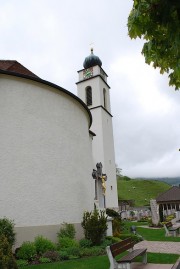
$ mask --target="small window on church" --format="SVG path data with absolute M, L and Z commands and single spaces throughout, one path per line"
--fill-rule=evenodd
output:
M 93 105 L 92 104 L 92 89 L 89 85 L 86 89 L 86 102 L 87 106 Z
M 104 108 L 106 108 L 106 104 L 107 106 L 106 101 L 106 89 L 104 87 L 103 91 L 103 95 L 104 103 Z

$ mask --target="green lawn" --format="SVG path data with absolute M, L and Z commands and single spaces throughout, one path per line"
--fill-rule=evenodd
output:
M 138 234 L 142 236 L 144 240 L 153 241 L 163 241 L 176 242 L 180 242 L 180 237 L 173 237 L 171 236 L 167 237 L 165 236 L 165 232 L 164 228 L 156 229 L 149 228 L 137 227 L 137 234 Z M 147 223 L 139 222 L 125 222 L 125 230 L 122 232 L 125 233 L 129 232 L 130 228 L 130 226 L 135 225 L 133 226 L 138 226 L 147 225 Z
M 46 264 L 37 265 L 22 267 L 20 268 L 24 269 L 108 269 L 109 267 L 109 262 L 107 256 L 99 256 L 97 257 L 93 257 L 80 259 L 62 262 Z M 174 264 L 180 255 L 175 254 L 152 253 L 148 253 L 147 260 L 148 258 L 148 263 L 163 264 Z
M 107 256 L 100 256 L 96 257 L 84 258 L 80 259 L 67 261 L 54 263 L 37 265 L 22 267 L 20 268 L 25 269 L 65 269 L 104 269 L 109 268 L 109 262 Z

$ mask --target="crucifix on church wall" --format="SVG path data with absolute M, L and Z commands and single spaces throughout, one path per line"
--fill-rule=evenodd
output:
M 96 166 L 97 170 L 93 169 L 92 177 L 95 179 L 95 200 L 98 200 L 100 209 L 101 208 L 106 208 L 106 201 L 105 197 L 106 193 L 106 186 L 105 182 L 107 179 L 107 178 L 106 174 L 103 174 L 102 171 L 102 167 L 103 167 L 101 162 L 99 163 L 97 163 Z

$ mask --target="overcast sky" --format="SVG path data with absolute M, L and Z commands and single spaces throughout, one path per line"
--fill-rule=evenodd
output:
M 94 52 L 102 61 L 102 67 L 108 75 L 108 83 L 111 88 L 111 106 L 113 117 L 114 137 L 117 166 L 121 168 L 124 175 L 135 177 L 163 177 L 180 176 L 180 133 L 180 92 L 168 86 L 168 80 L 166 75 L 160 75 L 158 71 L 145 64 L 141 51 L 143 40 L 132 40 L 128 37 L 127 28 L 127 18 L 133 4 L 133 0 L 93 0 L 89 1 L 75 0 L 0 0 L 0 32 L 1 40 L 0 45 L 1 59 L 16 60 L 40 77 L 56 84 L 76 94 L 76 83 L 78 79 L 77 71 L 83 68 L 84 58 L 90 54 L 91 43 L 93 43 Z

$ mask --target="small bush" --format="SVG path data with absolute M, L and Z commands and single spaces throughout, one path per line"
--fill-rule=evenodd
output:
M 69 260 L 69 256 L 67 252 L 68 251 L 62 250 L 60 250 L 59 253 L 60 260 Z
M 88 239 L 84 238 L 85 239 L 81 239 L 79 242 L 80 247 L 85 248 L 91 247 L 92 245 L 92 241 Z
M 106 254 L 106 250 L 103 248 L 99 246 L 96 246 L 92 247 L 92 250 L 93 256 L 97 256 L 104 255 Z
M 0 237 L 0 268 L 5 269 L 18 269 L 16 262 L 12 253 L 12 247 L 10 243 L 4 234 L 1 234 Z
M 54 243 L 50 240 L 46 238 L 45 238 L 42 236 L 37 236 L 35 239 L 34 243 L 36 248 L 37 254 L 43 255 L 42 254 L 49 250 L 55 250 L 55 248 L 56 248 Z
M 108 239 L 106 239 L 101 243 L 101 247 L 106 248 L 106 247 L 111 245 L 112 243 L 112 241 Z
M 132 238 L 132 240 L 136 242 L 137 243 L 141 241 L 142 241 L 142 237 L 138 236 L 139 235 L 129 234 L 121 234 L 120 237 L 120 239 L 125 240 L 123 239 Z
M 106 235 L 106 239 L 111 241 L 112 243 L 110 244 L 116 243 L 122 241 L 119 237 L 107 236 Z
M 31 261 L 35 259 L 36 253 L 37 255 L 35 244 L 32 242 L 26 241 L 26 243 L 25 241 L 17 252 L 17 257 L 20 259 Z
M 174 214 L 172 214 L 165 217 L 165 222 L 169 222 L 173 219 L 175 218 Z
M 68 249 L 66 250 L 69 256 L 71 257 L 72 256 L 78 258 L 80 255 L 80 248 L 78 247 L 68 247 L 70 248 L 66 248 Z
M 48 258 L 42 257 L 39 258 L 40 263 L 50 263 L 52 261 Z
M 0 237 L 1 235 L 5 235 L 5 237 L 6 237 L 8 241 L 11 246 L 15 243 L 15 236 L 14 227 L 14 223 L 13 221 L 6 218 L 2 218 L 4 219 L 0 219 Z
M 59 240 L 58 245 L 59 249 L 65 249 L 71 247 L 77 247 L 79 246 L 78 242 L 74 239 L 72 239 L 68 237 L 60 237 Z
M 110 217 L 115 217 L 120 218 L 120 216 L 118 212 L 112 209 L 108 208 L 106 210 L 106 214 Z
M 99 246 L 93 246 L 95 247 L 87 248 L 82 248 L 80 251 L 80 257 L 86 257 L 95 256 L 104 255 L 106 254 L 106 250 Z
M 58 237 L 59 238 L 64 237 L 68 237 L 72 239 L 75 239 L 75 235 L 76 233 L 75 228 L 73 224 L 63 223 L 62 227 L 61 227 L 59 232 L 57 233 Z
M 93 245 L 100 245 L 105 236 L 107 229 L 107 217 L 104 210 L 99 212 L 96 208 L 94 211 L 90 212 L 85 212 L 83 216 L 83 220 L 81 223 L 82 226 L 84 230 L 85 238 L 91 240 Z
M 80 257 L 87 257 L 92 256 L 92 252 L 94 251 L 90 250 L 93 248 L 82 248 L 80 251 Z
M 114 218 L 112 221 L 113 236 L 119 235 L 123 229 L 124 224 L 123 223 L 120 218 Z
M 60 259 L 59 252 L 57 251 L 48 251 L 44 253 L 43 256 L 44 258 L 48 258 L 53 262 L 59 261 Z
M 27 266 L 28 264 L 28 262 L 29 261 L 20 259 L 16 261 L 16 262 L 18 266 L 18 268 L 21 267 Z
M 143 216 L 140 218 L 141 219 L 136 222 L 145 222 L 145 223 L 149 221 L 149 217 L 147 216 Z

